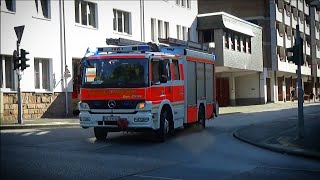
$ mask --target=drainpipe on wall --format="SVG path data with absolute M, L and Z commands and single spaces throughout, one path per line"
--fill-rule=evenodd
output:
M 0 120 L 2 120 L 2 118 L 4 114 L 3 115 L 4 108 L 3 97 L 3 93 L 1 87 L 0 89 Z
M 68 74 L 70 74 L 69 70 L 68 69 L 66 57 L 66 43 L 65 26 L 65 11 L 64 0 L 62 0 L 62 5 L 63 9 L 62 7 L 63 17 L 63 47 L 64 49 L 63 54 L 64 58 L 65 72 L 64 71 L 65 78 L 64 76 L 65 80 L 65 108 L 66 116 L 67 118 L 69 114 L 68 97 L 68 81 L 67 83 Z
M 144 14 L 144 0 L 140 0 L 140 16 L 141 32 L 141 41 L 145 41 L 145 29 Z
M 65 93 L 65 116 L 68 117 L 68 104 L 67 87 L 66 64 L 66 56 L 65 49 L 66 51 L 65 44 L 66 46 L 65 37 L 65 17 L 64 4 L 64 0 L 60 0 L 59 2 L 60 12 L 60 42 L 61 60 L 61 83 Z

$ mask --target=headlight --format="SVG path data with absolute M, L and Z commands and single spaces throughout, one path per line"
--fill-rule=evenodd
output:
M 136 109 L 141 109 L 145 108 L 146 104 L 145 102 L 140 102 L 142 103 L 138 103 L 136 107 Z
M 86 103 L 84 103 L 80 102 L 79 105 L 79 110 L 90 110 L 90 108 L 88 104 Z

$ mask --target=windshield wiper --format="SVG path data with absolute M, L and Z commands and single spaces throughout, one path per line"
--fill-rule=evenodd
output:
M 95 81 L 91 82 L 91 84 L 102 84 L 104 82 L 100 80 Z

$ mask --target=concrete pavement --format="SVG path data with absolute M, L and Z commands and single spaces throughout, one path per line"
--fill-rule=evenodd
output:
M 297 117 L 286 119 L 279 121 L 253 125 L 236 130 L 233 134 L 236 138 L 248 143 L 267 149 L 284 153 L 299 155 L 320 159 L 320 144 L 317 142 L 320 137 L 320 107 L 318 114 L 305 115 L 305 137 L 302 139 L 297 138 Z M 44 118 L 29 120 L 24 120 L 24 124 L 17 124 L 17 122 L 7 122 L 1 121 L 0 130 L 7 129 L 36 128 L 56 127 L 67 126 L 79 126 L 79 120 L 76 116 L 72 118 L 58 119 L 42 119 Z M 242 106 L 230 107 L 220 107 L 220 115 L 219 119 L 223 119 L 223 115 L 235 113 L 251 113 L 265 111 L 271 111 L 284 109 L 297 108 L 297 102 L 282 102 L 278 103 L 273 103 L 261 105 Z M 320 103 L 313 103 L 305 102 L 303 106 L 319 106 Z
M 320 103 L 307 103 L 303 106 L 312 106 L 314 105 L 319 106 L 319 111 L 309 114 L 304 114 L 304 137 L 299 139 L 298 134 L 298 117 L 292 117 L 278 121 L 252 125 L 236 130 L 233 134 L 236 138 L 243 141 L 254 145 L 263 148 L 278 152 L 289 154 L 302 156 L 310 158 L 320 159 L 320 146 L 319 142 L 320 136 Z
M 0 128 L 1 130 L 6 129 L 19 129 L 38 128 L 56 127 L 75 126 L 79 126 L 79 119 L 76 117 L 72 117 L 74 118 L 63 118 L 59 119 L 49 118 L 43 118 L 28 120 L 23 120 L 23 124 L 18 124 L 18 122 L 8 121 L 1 121 L 0 126 Z

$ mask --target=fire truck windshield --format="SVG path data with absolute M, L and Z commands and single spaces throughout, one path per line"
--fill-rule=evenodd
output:
M 82 87 L 87 88 L 125 88 L 146 87 L 149 85 L 149 73 L 148 69 L 149 65 L 149 61 L 146 59 L 97 59 L 93 60 L 85 60 L 83 63 L 83 70 Z

